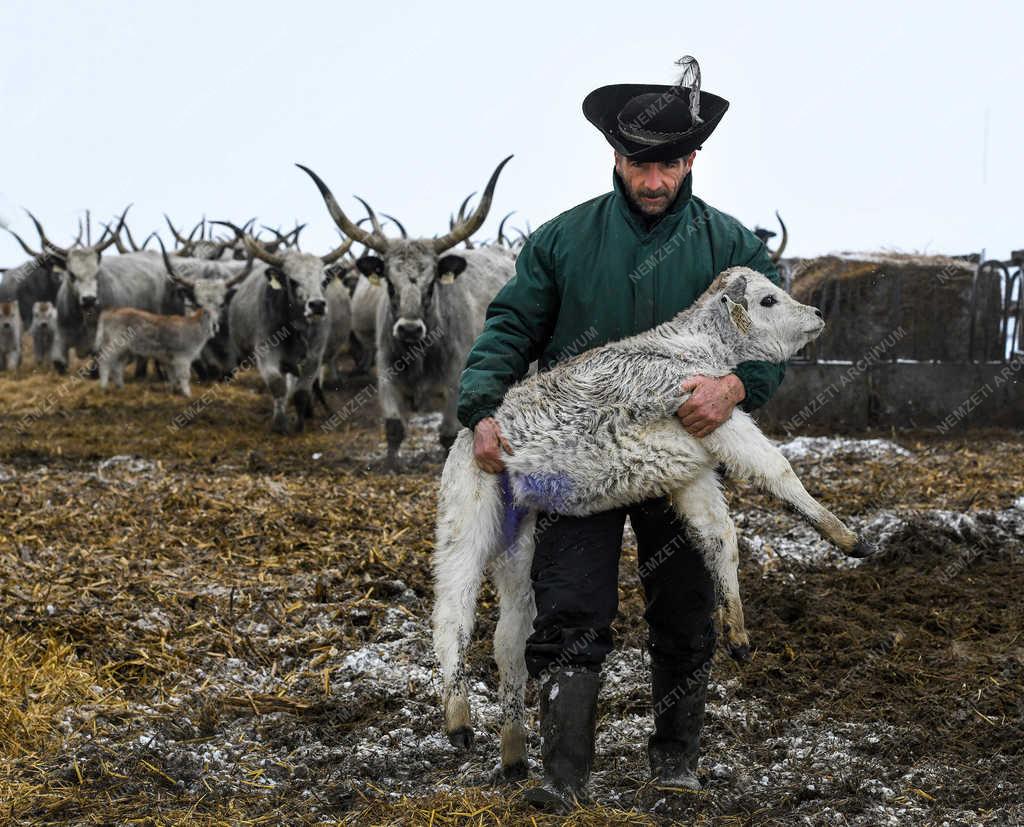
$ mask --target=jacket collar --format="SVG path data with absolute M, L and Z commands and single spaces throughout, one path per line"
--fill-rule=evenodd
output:
M 613 180 L 614 198 L 617 207 L 624 218 L 639 235 L 647 235 L 656 231 L 662 227 L 672 225 L 688 204 L 692 195 L 692 170 L 684 179 L 675 199 L 666 211 L 654 225 L 649 227 L 644 217 L 633 208 L 627 196 L 623 182 L 617 172 L 613 170 Z

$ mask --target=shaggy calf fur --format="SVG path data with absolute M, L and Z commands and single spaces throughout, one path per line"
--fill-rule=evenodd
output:
M 461 431 L 443 470 L 436 528 L 434 639 L 443 674 L 443 699 L 447 733 L 454 744 L 468 746 L 472 739 L 465 673 L 465 652 L 472 633 L 479 586 L 488 566 L 500 598 L 500 615 L 494 638 L 494 655 L 500 674 L 502 766 L 508 776 L 521 776 L 525 769 L 524 689 L 526 676 L 524 646 L 535 614 L 530 576 L 536 511 L 570 515 L 586 515 L 666 495 L 700 547 L 719 596 L 718 617 L 729 652 L 740 660 L 750 656 L 738 586 L 737 536 L 713 468 L 721 461 L 736 477 L 749 477 L 791 505 L 827 539 L 851 556 L 865 556 L 871 549 L 807 493 L 785 458 L 741 409 L 703 440 L 690 436 L 673 414 L 689 395 L 680 391 L 684 380 L 697 374 L 721 377 L 746 360 L 785 361 L 820 333 L 824 325 L 819 310 L 800 304 L 764 276 L 745 267 L 724 270 L 693 306 L 648 332 L 591 350 L 511 387 L 495 416 L 515 454 L 505 457 L 507 471 L 499 476 L 485 473 L 474 462 L 472 432 Z
M 33 349 L 36 366 L 43 366 L 48 363 L 53 348 L 58 322 L 57 307 L 51 302 L 35 302 L 33 306 L 30 332 L 33 342 Z
M 8 371 L 17 371 L 21 363 L 21 350 L 22 322 L 17 302 L 5 302 L 0 304 L 0 364 Z

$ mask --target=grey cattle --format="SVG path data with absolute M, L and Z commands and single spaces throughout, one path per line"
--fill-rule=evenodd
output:
M 57 312 L 56 307 L 53 303 L 46 301 L 40 301 L 33 305 L 30 333 L 33 341 L 33 350 L 36 366 L 48 366 L 57 327 Z
M 243 271 L 247 274 L 252 270 L 252 256 L 247 264 L 232 257 L 215 259 L 184 257 L 177 254 L 168 254 L 160 241 L 161 252 L 166 272 L 172 283 L 166 293 L 161 312 L 170 315 L 181 315 L 196 309 L 194 284 L 208 281 L 234 281 L 239 273 Z M 235 290 L 232 286 L 219 310 L 219 317 L 216 331 L 205 344 L 194 366 L 200 378 L 223 378 L 231 375 L 236 368 L 238 361 L 231 344 L 228 311 Z
M 251 258 L 247 267 L 230 279 L 212 278 L 193 281 L 179 275 L 168 265 L 169 274 L 186 292 L 189 301 L 197 309 L 186 315 L 171 315 L 157 314 L 135 308 L 123 307 L 105 310 L 100 313 L 96 341 L 101 387 L 106 388 L 111 375 L 119 388 L 123 386 L 123 367 L 130 357 L 154 358 L 166 369 L 172 389 L 190 397 L 190 366 L 217 329 L 222 310 L 232 290 L 253 271 L 253 262 Z
M 17 301 L 24 328 L 28 327 L 32 320 L 32 307 L 37 302 L 55 302 L 60 285 L 63 267 L 60 258 L 43 247 L 41 252 L 33 251 L 22 238 L 12 231 L 8 231 L 31 258 L 20 265 L 7 269 L 0 285 L 0 301 Z
M 241 237 L 249 252 L 262 262 L 239 287 L 229 306 L 228 314 L 231 342 L 238 360 L 252 359 L 273 398 L 272 431 L 279 433 L 288 433 L 287 404 L 292 400 L 297 411 L 299 431 L 312 412 L 311 390 L 318 377 L 329 334 L 330 322 L 328 303 L 325 291 L 329 277 L 325 273 L 325 266 L 332 264 L 347 252 L 352 243 L 349 239 L 323 257 L 288 248 L 278 254 L 272 254 L 245 233 Z
M 12 301 L 0 303 L 0 366 L 9 371 L 14 372 L 21 366 L 21 356 L 22 322 L 18 305 Z
M 514 272 L 514 260 L 505 252 L 492 247 L 447 252 L 468 238 L 483 224 L 492 202 L 496 182 L 510 155 L 495 168 L 476 211 L 442 237 L 430 239 L 386 238 L 381 231 L 367 232 L 347 218 L 326 184 L 313 171 L 300 165 L 316 184 L 334 221 L 344 234 L 380 254 L 360 257 L 358 264 L 362 274 L 384 281 L 387 299 L 378 302 L 375 323 L 379 398 L 384 420 L 390 466 L 395 467 L 409 414 L 438 397 L 443 414 L 439 437 L 443 448 L 448 451 L 459 428 L 456 412 L 458 380 L 471 344 L 482 329 L 488 303 Z
M 46 251 L 57 258 L 64 269 L 64 276 L 55 301 L 58 315 L 58 324 L 51 357 L 55 367 L 60 372 L 66 371 L 70 348 L 74 348 L 80 358 L 94 354 L 96 329 L 99 313 L 106 308 L 131 307 L 159 313 L 165 301 L 167 282 L 159 254 L 145 251 L 103 258 L 103 251 L 115 243 L 124 220 L 123 213 L 116 229 L 108 228 L 98 243 L 91 246 L 60 247 L 49 240 L 39 222 L 31 215 Z
M 674 414 L 690 393 L 681 389 L 684 381 L 698 374 L 723 377 L 744 360 L 786 361 L 825 327 L 818 309 L 800 304 L 758 272 L 736 266 L 721 273 L 695 304 L 650 331 L 593 349 L 512 386 L 494 415 L 513 452 L 503 458 L 508 469 L 500 475 L 486 473 L 475 464 L 472 431 L 462 429 L 442 473 L 434 564 L 435 582 L 434 641 L 442 669 L 446 728 L 454 743 L 465 746 L 471 739 L 465 667 L 466 646 L 471 638 L 479 586 L 489 566 L 499 591 L 500 616 L 495 633 L 495 655 L 501 680 L 502 720 L 502 765 L 513 776 L 525 768 L 523 709 L 525 677 L 524 647 L 535 613 L 530 577 L 537 512 L 583 516 L 667 495 L 677 515 L 684 520 L 716 586 L 723 637 L 732 656 L 742 660 L 750 655 L 738 585 L 738 541 L 714 468 L 722 462 L 735 477 L 749 478 L 793 507 L 827 539 L 851 557 L 867 556 L 872 548 L 807 493 L 783 454 L 763 435 L 749 415 L 738 409 L 708 437 L 691 437 Z

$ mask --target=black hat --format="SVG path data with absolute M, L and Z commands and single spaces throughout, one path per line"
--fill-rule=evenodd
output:
M 601 87 L 591 92 L 583 101 L 583 111 L 587 119 L 597 127 L 616 151 L 628 158 L 643 162 L 668 160 L 685 156 L 695 149 L 699 149 L 704 141 L 715 129 L 728 108 L 729 102 L 719 96 L 700 90 L 700 72 L 696 59 L 686 56 L 676 63 L 684 67 L 680 82 L 675 86 L 644 84 L 618 84 Z

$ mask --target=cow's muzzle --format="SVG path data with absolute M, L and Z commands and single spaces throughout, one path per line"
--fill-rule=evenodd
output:
M 426 326 L 422 320 L 417 320 L 400 319 L 395 323 L 393 331 L 394 336 L 403 343 L 412 344 L 422 341 L 426 334 Z

